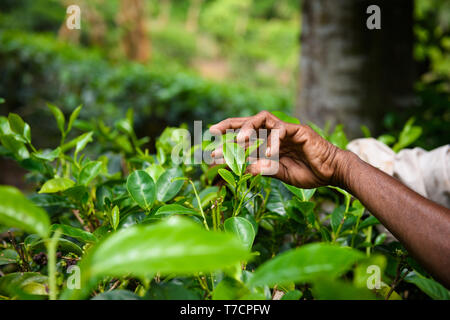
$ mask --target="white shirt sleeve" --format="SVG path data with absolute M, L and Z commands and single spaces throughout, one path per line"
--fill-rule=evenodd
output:
M 420 148 L 408 149 L 404 149 L 397 153 L 381 142 L 372 138 L 365 138 L 351 141 L 346 148 L 358 155 L 361 159 L 378 168 L 388 174 L 395 177 L 410 188 L 427 198 L 450 209 L 450 145 L 446 145 L 435 149 L 431 151 L 426 151 Z

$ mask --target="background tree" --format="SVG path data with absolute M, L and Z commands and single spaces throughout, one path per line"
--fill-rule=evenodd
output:
M 186 29 L 192 32 L 196 32 L 198 27 L 199 17 L 202 4 L 204 0 L 191 0 L 187 15 L 186 25 Z
M 117 20 L 118 24 L 123 28 L 122 45 L 126 55 L 129 59 L 141 62 L 145 62 L 149 60 L 151 51 L 150 40 L 147 30 L 145 0 L 121 0 Z
M 413 63 L 413 0 L 385 1 L 345 0 L 336 1 L 328 0 L 303 0 L 302 15 L 300 74 L 299 95 L 295 115 L 323 126 L 327 121 L 332 124 L 343 123 L 350 136 L 361 136 L 360 125 L 365 124 L 376 132 L 386 111 L 405 108 L 414 104 L 413 95 L 414 68 Z M 367 6 L 377 4 L 381 9 L 381 30 L 369 30 L 366 26 L 366 20 L 371 15 L 366 13 Z

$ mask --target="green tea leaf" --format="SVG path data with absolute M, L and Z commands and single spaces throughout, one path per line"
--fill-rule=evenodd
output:
M 15 250 L 10 249 L 7 249 L 0 251 L 0 266 L 9 264 L 13 264 L 18 262 L 19 255 L 18 254 Z
M 76 139 L 75 153 L 77 154 L 84 149 L 89 142 L 93 142 L 92 141 L 93 132 L 89 132 L 84 134 L 79 137 L 74 139 L 75 141 Z
M 192 289 L 186 288 L 186 284 L 176 279 L 169 282 L 153 283 L 145 298 L 151 300 L 200 300 L 200 294 Z
M 380 279 L 384 278 L 383 273 L 385 269 L 387 264 L 386 257 L 382 255 L 378 254 L 372 254 L 371 256 L 359 262 L 356 267 L 353 271 L 353 283 L 356 287 L 367 288 L 368 284 L 376 286 L 376 282 L 378 277 L 375 273 L 380 272 L 379 275 Z
M 325 300 L 374 300 L 377 298 L 375 296 L 369 289 L 365 288 L 354 287 L 351 283 L 346 282 L 337 280 L 322 279 L 317 281 L 313 284 L 312 293 L 316 299 Z
M 67 127 L 66 133 L 70 132 L 72 128 L 73 124 L 78 117 L 79 114 L 82 108 L 82 106 L 80 105 L 74 110 L 70 116 L 69 121 Z
M 185 207 L 181 205 L 177 204 L 171 204 L 169 205 L 165 205 L 161 207 L 156 211 L 155 215 L 166 215 L 181 214 L 192 215 L 196 215 L 201 217 L 201 213 L 194 209 Z
M 135 202 L 142 208 L 147 211 L 149 211 L 153 205 L 156 197 L 155 184 L 153 180 L 148 173 L 142 170 L 137 170 L 130 174 L 127 180 L 127 189 L 129 193 Z
M 30 137 L 27 137 L 26 134 L 29 134 L 29 125 L 27 130 L 24 129 L 26 125 L 22 118 L 17 114 L 13 113 L 9 113 L 8 118 L 9 124 L 12 131 L 23 137 L 28 141 L 30 140 Z
M 38 273 L 32 272 L 19 272 L 8 274 L 0 278 L 0 295 L 9 297 L 14 298 L 24 299 L 26 300 L 31 299 L 35 299 L 37 295 L 46 295 L 45 286 L 43 285 L 47 284 L 47 276 L 42 275 Z
M 79 256 L 83 256 L 83 251 L 78 245 L 71 241 L 64 238 L 60 238 L 58 239 L 57 240 L 57 250 L 68 254 L 73 253 Z M 33 252 L 41 252 L 46 250 L 46 246 L 45 245 L 46 241 L 44 240 L 39 240 L 41 241 L 33 242 L 30 246 Z
M 106 199 L 109 199 L 110 202 L 113 196 L 113 195 L 111 191 L 107 186 L 103 185 L 100 185 L 96 190 L 96 195 L 97 205 L 99 209 L 103 211 L 107 208 L 107 204 Z
M 8 134 L 4 135 L 0 135 L 0 141 L 3 146 L 12 153 L 17 160 L 22 160 L 27 159 L 31 156 L 30 155 L 23 141 L 18 140 L 17 136 L 12 134 Z
M 82 229 L 73 227 L 68 225 L 60 224 L 53 224 L 51 227 L 51 231 L 53 232 L 59 229 L 62 234 L 76 239 L 85 242 L 90 242 L 94 243 L 97 242 L 97 238 L 91 233 L 83 230 Z
M 363 221 L 361 223 L 358 228 L 358 230 L 361 230 L 370 226 L 376 225 L 381 223 L 379 221 L 375 216 L 371 215 Z
M 243 167 L 245 163 L 245 152 L 243 148 L 237 144 L 235 143 L 229 143 L 229 142 L 223 144 L 223 153 L 225 161 L 230 168 L 236 175 L 240 176 L 242 173 Z
M 40 193 L 54 193 L 58 192 L 63 191 L 70 188 L 75 185 L 75 181 L 65 178 L 55 178 L 50 180 L 46 181 L 39 192 Z
M 233 174 L 229 171 L 225 169 L 219 169 L 218 172 L 221 177 L 229 184 L 234 187 L 236 183 Z
M 45 238 L 49 233 L 50 225 L 50 221 L 46 212 L 42 209 L 36 206 L 29 200 L 16 188 L 7 186 L 0 186 L 0 223 L 6 226 L 18 228 L 30 233 L 36 233 Z
M 212 300 L 236 300 L 241 299 L 251 293 L 249 289 L 241 282 L 231 278 L 225 278 L 217 285 L 212 294 Z
M 422 133 L 422 128 L 418 126 L 413 126 L 413 124 L 415 120 L 414 118 L 410 118 L 405 125 L 401 133 L 400 134 L 398 141 L 392 148 L 394 152 L 397 152 L 404 148 L 408 146 L 418 139 Z
M 56 106 L 52 104 L 48 103 L 46 104 L 56 119 L 58 128 L 63 135 L 65 134 L 65 128 L 64 130 L 65 124 L 65 119 L 64 115 L 60 109 Z
M 339 124 L 340 125 L 336 125 L 335 129 L 332 135 L 330 136 L 329 141 L 338 147 L 342 149 L 345 149 L 348 143 L 347 137 L 346 136 L 343 130 L 343 125 Z
M 116 230 L 119 224 L 120 220 L 120 213 L 119 208 L 118 206 L 114 206 L 110 213 L 109 217 L 110 221 L 110 224 L 114 230 Z
M 342 205 L 340 206 L 335 208 L 332 213 L 331 216 L 331 225 L 333 232 L 336 232 L 339 226 L 344 218 L 345 208 L 346 207 Z
M 163 167 L 159 164 L 154 163 L 146 168 L 145 169 L 146 172 L 150 175 L 153 180 L 154 181 L 158 181 L 159 178 L 165 171 L 164 167 Z
M 281 299 L 282 300 L 299 300 L 303 295 L 303 293 L 301 291 L 297 290 L 293 290 L 285 293 Z
M 32 156 L 38 159 L 43 160 L 49 161 L 53 161 L 60 155 L 61 151 L 62 150 L 58 147 L 57 149 L 51 150 L 47 149 L 45 150 L 32 153 Z
M 209 272 L 233 266 L 241 261 L 245 261 L 249 255 L 248 250 L 232 235 L 225 233 L 207 231 L 193 222 L 179 217 L 173 217 L 158 223 L 147 225 L 137 225 L 118 231 L 107 238 L 89 251 L 88 255 L 83 259 L 81 266 L 82 274 L 82 283 L 86 283 L 91 280 L 90 285 L 93 285 L 92 280 L 102 275 L 117 276 L 131 275 L 144 277 L 157 272 L 164 274 L 173 273 L 183 275 L 199 272 Z
M 79 175 L 78 183 L 82 185 L 87 185 L 101 172 L 102 166 L 102 162 L 98 161 L 92 161 L 85 165 L 82 169 Z
M 406 276 L 404 280 L 409 283 L 415 284 L 419 288 L 425 293 L 433 299 L 438 300 L 450 300 L 450 291 L 437 282 L 432 279 L 426 278 L 415 272 L 412 272 Z
M 228 232 L 235 234 L 248 249 L 251 249 L 256 234 L 252 224 L 246 219 L 242 217 L 232 217 L 227 219 L 224 223 L 224 229 Z
M 283 183 L 284 186 L 291 192 L 296 196 L 302 201 L 309 201 L 314 194 L 316 190 L 317 189 L 303 189 Z
M 3 135 L 14 134 L 14 133 L 11 129 L 8 119 L 9 118 L 3 117 L 5 116 L 0 116 L 0 136 Z
M 288 123 L 296 124 L 300 124 L 300 121 L 296 118 L 292 116 L 290 116 L 281 111 L 272 111 L 271 113 L 277 117 L 281 120 Z
M 183 176 L 183 172 L 180 168 L 176 167 L 168 170 L 163 173 L 158 179 L 156 183 L 157 200 L 162 202 L 166 202 L 170 200 L 176 196 L 181 189 L 184 183 L 185 182 L 181 180 L 177 180 L 173 181 L 173 179 Z
M 310 282 L 322 277 L 331 279 L 336 277 L 349 270 L 352 265 L 365 257 L 362 253 L 356 250 L 323 243 L 315 243 L 302 246 L 302 247 L 287 251 L 264 263 L 258 267 L 250 281 L 250 285 L 254 286 L 282 284 L 293 282 L 298 283 Z
M 396 140 L 396 138 L 394 136 L 386 134 L 385 134 L 378 137 L 377 140 L 389 146 L 389 145 L 393 144 Z
M 73 148 L 76 147 L 76 153 L 80 152 L 92 139 L 93 132 L 86 132 L 61 146 L 61 151 L 64 152 Z

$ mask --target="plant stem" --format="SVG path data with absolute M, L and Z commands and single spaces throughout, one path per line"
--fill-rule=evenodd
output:
M 399 263 L 396 270 L 396 276 L 390 288 L 390 289 L 385 298 L 385 300 L 389 300 L 389 299 L 391 295 L 394 291 L 396 287 L 406 276 L 409 272 L 409 271 L 407 268 L 403 275 L 402 274 L 403 258 Z
M 353 230 L 351 242 L 351 247 L 355 247 L 354 246 L 355 237 L 358 231 L 360 221 L 361 217 L 362 216 L 358 216 L 355 226 Z
M 50 300 L 57 300 L 57 291 L 56 276 L 57 272 L 56 267 L 56 251 L 58 240 L 62 232 L 58 229 L 53 235 L 51 239 L 46 241 L 47 250 L 48 258 L 48 265 L 49 287 L 49 296 Z
M 369 225 L 367 232 L 366 241 L 370 243 L 371 243 L 372 233 L 372 228 L 374 227 L 370 226 Z M 371 252 L 371 248 L 372 247 L 368 246 L 366 248 L 366 255 L 369 256 L 370 256 Z
M 216 212 L 217 208 L 217 199 L 213 205 L 212 205 L 211 209 L 211 213 L 213 224 L 213 229 L 216 231 L 218 229 L 218 225 Z
M 193 188 L 194 193 L 196 197 L 198 204 L 200 210 L 202 215 L 204 224 L 206 229 L 209 231 L 209 227 L 206 220 L 205 214 L 203 210 L 200 198 L 198 194 L 195 186 L 191 179 L 189 181 Z

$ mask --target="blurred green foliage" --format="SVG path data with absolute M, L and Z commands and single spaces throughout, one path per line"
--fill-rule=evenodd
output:
M 251 115 L 263 107 L 270 110 L 279 109 L 286 110 L 290 108 L 289 99 L 285 96 L 247 89 L 239 86 L 212 83 L 185 72 L 173 74 L 165 72 L 164 68 L 156 69 L 133 63 L 125 62 L 115 65 L 105 60 L 98 52 L 76 48 L 56 41 L 50 36 L 3 31 L 0 35 L 0 67 L 3 75 L 0 79 L 0 94 L 6 101 L 1 113 L 12 112 L 15 106 L 21 106 L 20 112 L 30 123 L 40 123 L 50 115 L 45 111 L 45 101 L 50 101 L 63 106 L 63 112 L 68 113 L 80 104 L 86 105 L 86 118 L 99 117 L 107 122 L 124 114 L 127 108 L 134 108 L 140 116 L 136 124 L 140 132 L 153 136 L 161 132 L 166 125 L 177 125 L 181 122 L 193 123 L 194 119 L 201 119 L 207 123 L 218 121 L 230 115 L 241 116 Z

